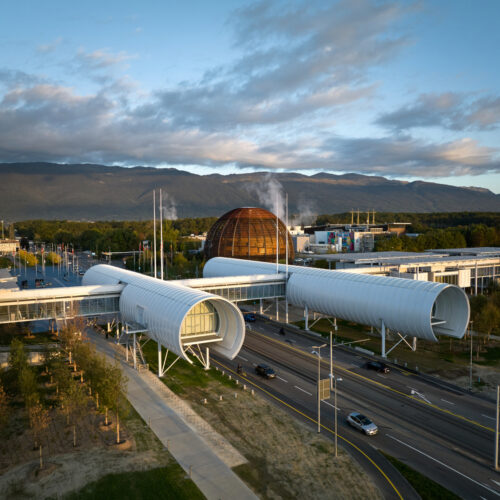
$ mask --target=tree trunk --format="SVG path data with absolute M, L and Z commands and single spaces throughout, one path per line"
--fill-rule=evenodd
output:
M 39 450 L 40 465 L 40 469 L 43 469 L 43 465 L 42 450 L 42 446 L 40 443 Z
M 120 442 L 120 427 L 118 411 L 116 413 L 116 421 L 117 439 L 117 444 L 121 443 Z
M 98 410 L 99 408 L 99 396 L 97 392 L 96 394 L 96 406 Z
M 108 407 L 105 407 L 105 425 L 108 426 Z
M 76 447 L 76 426 L 74 423 L 73 428 L 73 447 Z

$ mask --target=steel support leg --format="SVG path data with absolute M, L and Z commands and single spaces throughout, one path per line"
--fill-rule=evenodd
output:
M 308 306 L 305 306 L 304 312 L 305 324 L 305 330 L 308 331 L 309 331 L 308 318 L 309 315 Z
M 158 348 L 158 377 L 162 377 L 163 373 L 162 372 L 162 348 L 160 343 L 158 342 L 157 346 Z
M 205 370 L 209 370 L 210 368 L 210 358 L 209 349 L 210 348 L 206 347 L 206 357 L 205 355 L 206 361 L 205 366 Z

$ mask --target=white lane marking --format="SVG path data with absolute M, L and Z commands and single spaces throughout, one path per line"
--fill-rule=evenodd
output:
M 307 391 L 297 386 L 293 386 L 297 389 L 311 396 L 312 396 L 312 393 L 310 393 Z
M 491 480 L 498 486 L 500 486 L 500 482 L 496 481 L 492 479 Z
M 379 376 L 381 378 L 385 379 L 388 377 L 381 374 L 378 374 L 377 372 L 377 376 Z
M 242 359 L 243 360 L 248 362 L 248 359 L 244 358 L 243 356 L 239 355 L 238 357 Z
M 425 453 L 410 445 L 400 440 L 393 436 L 386 434 L 386 436 L 411 449 L 430 459 L 448 469 L 452 471 L 478 485 L 484 488 L 497 496 L 500 496 L 500 493 L 479 482 L 460 472 L 446 464 Z
M 288 381 L 278 376 L 276 377 L 286 383 L 288 383 Z
M 493 417 L 487 416 L 489 415 L 481 414 L 481 416 L 482 416 L 489 419 L 496 421 L 497 420 Z
M 323 400 L 322 403 L 326 404 L 332 407 L 333 408 L 334 408 L 336 407 L 330 403 L 327 403 L 329 402 Z M 336 408 L 338 410 L 339 412 L 339 408 Z
M 257 364 L 256 363 L 252 363 L 253 366 L 257 366 Z
M 454 405 L 456 404 L 454 403 L 444 399 L 441 399 L 441 401 L 442 401 L 449 404 Z

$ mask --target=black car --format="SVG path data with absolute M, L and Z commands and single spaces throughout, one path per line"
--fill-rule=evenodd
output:
M 245 315 L 244 313 L 244 318 L 245 322 L 255 322 L 256 320 L 255 314 L 251 313 L 246 313 Z
M 367 369 L 375 370 L 376 371 L 382 373 L 389 373 L 390 371 L 389 367 L 385 364 L 380 362 L 374 361 L 369 361 L 363 366 Z
M 257 374 L 262 376 L 268 379 L 275 378 L 276 374 L 274 370 L 269 366 L 264 364 L 260 364 L 256 366 L 255 370 Z

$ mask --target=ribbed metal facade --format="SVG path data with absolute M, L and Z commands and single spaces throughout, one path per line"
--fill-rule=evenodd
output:
M 436 335 L 446 335 L 459 338 L 463 337 L 469 320 L 470 309 L 466 294 L 458 287 L 447 284 L 387 277 L 365 275 L 296 266 L 288 266 L 289 276 L 286 295 L 289 303 L 331 316 L 381 328 L 382 320 L 386 327 L 401 333 L 436 342 Z M 215 277 L 270 273 L 276 271 L 276 264 L 220 258 L 215 258 L 206 263 L 203 275 L 210 278 Z M 285 265 L 279 265 L 278 272 L 285 273 L 286 269 Z
M 237 355 L 244 341 L 245 327 L 243 317 L 239 309 L 230 302 L 220 297 L 170 281 L 162 281 L 133 272 L 106 265 L 98 265 L 88 269 L 83 278 L 83 284 L 115 284 L 122 283 L 126 285 L 120 296 L 120 311 L 124 321 L 134 322 L 143 325 L 147 330 L 150 337 L 178 355 L 190 362 L 185 353 L 183 342 L 185 338 L 181 336 L 183 321 L 197 304 L 208 301 L 218 314 L 218 330 L 216 334 L 222 340 L 209 345 L 217 352 L 231 359 Z
M 225 214 L 217 220 L 208 232 L 204 249 L 207 259 L 219 256 L 264 261 L 276 261 L 277 248 L 279 259 L 286 259 L 286 239 L 288 238 L 289 261 L 294 261 L 293 243 L 284 223 L 278 219 L 278 247 L 276 243 L 276 232 L 277 217 L 270 212 L 261 208 L 237 208 Z

